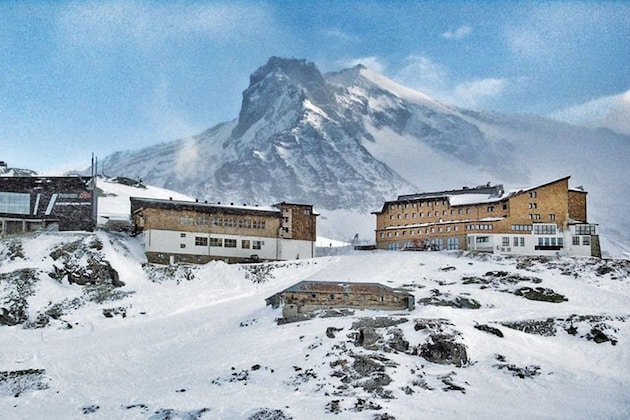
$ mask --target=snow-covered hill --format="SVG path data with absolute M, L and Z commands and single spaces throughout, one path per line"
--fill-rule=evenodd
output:
M 322 222 L 334 236 L 345 239 L 359 232 L 363 238 L 372 236 L 374 225 L 369 213 L 400 193 L 441 190 L 501 182 L 508 188 L 531 186 L 570 175 L 574 186 L 582 185 L 589 193 L 589 218 L 600 225 L 605 253 L 611 247 L 616 256 L 630 251 L 627 233 L 630 229 L 630 219 L 618 216 L 630 213 L 627 163 L 630 159 L 630 137 L 607 130 L 593 130 L 534 116 L 518 116 L 468 110 L 441 103 L 392 81 L 362 66 L 322 75 L 315 65 L 307 61 L 273 57 L 251 75 L 249 87 L 244 91 L 239 119 L 218 125 L 197 136 L 134 151 L 118 152 L 104 159 L 103 171 L 108 175 L 141 178 L 150 184 L 168 188 L 203 200 L 266 203 L 285 200 L 312 203 L 323 211 Z
M 369 252 L 286 262 L 240 266 L 216 262 L 201 266 L 147 266 L 138 241 L 118 233 L 43 233 L 0 241 L 0 412 L 3 419 L 43 418 L 226 419 L 292 419 L 349 418 L 354 419 L 463 418 L 627 418 L 630 413 L 630 267 L 627 261 L 587 259 L 502 259 L 453 253 Z M 417 309 L 403 312 L 355 311 L 347 315 L 276 325 L 282 311 L 265 306 L 265 298 L 303 279 L 375 282 L 406 289 L 416 296 Z

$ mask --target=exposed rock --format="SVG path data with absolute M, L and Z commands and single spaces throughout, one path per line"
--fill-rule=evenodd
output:
M 419 351 L 420 356 L 431 362 L 446 365 L 451 364 L 457 367 L 461 367 L 468 363 L 468 361 L 465 344 L 455 342 L 452 336 L 441 334 L 431 334 L 428 341 L 420 346 Z
M 528 320 L 508 322 L 503 322 L 500 324 L 509 328 L 524 332 L 530 334 L 545 336 L 555 336 L 556 330 L 555 322 L 553 318 L 549 318 L 545 320 Z
M 409 341 L 406 340 L 403 333 L 401 329 L 395 328 L 388 331 L 390 337 L 387 341 L 387 346 L 395 351 L 402 352 L 407 352 L 409 349 Z
M 538 287 L 534 288 L 528 287 L 523 287 L 514 291 L 514 295 L 525 297 L 526 299 L 538 301 L 557 303 L 568 301 L 568 299 L 564 295 L 557 293 L 551 289 L 547 288 Z
M 335 338 L 335 333 L 343 330 L 343 328 L 328 327 L 326 330 L 326 336 L 329 338 Z
M 423 305 L 446 306 L 457 308 L 472 309 L 479 309 L 482 305 L 474 299 L 462 296 L 456 296 L 446 293 L 442 293 L 437 289 L 433 289 L 431 292 L 432 296 L 419 299 L 418 303 Z
M 247 417 L 247 420 L 291 420 L 294 418 L 281 411 L 283 410 L 277 409 L 265 408 L 261 408 Z
M 385 328 L 398 325 L 409 321 L 405 318 L 378 317 L 377 317 L 372 318 L 362 318 L 357 321 L 353 322 L 351 329 L 356 330 L 363 327 L 378 328 Z
M 357 346 L 361 346 L 367 350 L 376 350 L 380 347 L 377 345 L 381 342 L 383 337 L 377 333 L 375 329 L 370 327 L 362 327 L 361 329 L 360 327 L 356 336 L 354 344 Z
M 503 333 L 497 328 L 495 328 L 485 324 L 480 324 L 482 325 L 477 324 L 479 325 L 475 325 L 475 328 L 481 331 L 487 332 L 495 335 L 499 337 L 504 337 Z
M 43 390 L 47 389 L 49 380 L 45 375 L 45 369 L 26 369 L 28 370 L 8 371 L 0 371 L 0 395 L 18 397 L 26 391 L 39 390 Z

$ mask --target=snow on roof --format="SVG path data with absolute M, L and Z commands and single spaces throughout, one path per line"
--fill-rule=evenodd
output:
M 130 197 L 131 200 L 141 201 L 149 203 L 162 204 L 170 204 L 174 206 L 192 206 L 200 208 L 217 208 L 241 210 L 260 211 L 272 212 L 276 213 L 281 211 L 278 207 L 270 206 L 246 205 L 248 204 L 239 205 L 232 203 L 213 203 L 193 201 L 186 201 L 166 199 L 162 199 L 143 197 Z
M 387 292 L 395 292 L 395 290 L 385 285 L 378 283 L 348 282 L 318 281 L 308 280 L 304 280 L 284 290 L 284 292 L 335 293 L 365 293 L 369 294 Z

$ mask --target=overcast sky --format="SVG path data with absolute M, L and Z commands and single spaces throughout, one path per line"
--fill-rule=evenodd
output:
M 249 75 L 273 56 L 304 58 L 315 63 L 322 72 L 335 71 L 361 63 L 400 83 L 459 106 L 513 112 L 544 114 L 608 95 L 618 94 L 630 89 L 630 2 L 600 2 L 344 1 L 249 1 L 245 2 L 189 1 L 152 2 L 114 1 L 0 1 L 0 158 L 13 166 L 44 171 L 88 166 L 92 151 L 102 158 L 113 151 L 134 149 L 196 134 L 218 123 L 237 118 Z

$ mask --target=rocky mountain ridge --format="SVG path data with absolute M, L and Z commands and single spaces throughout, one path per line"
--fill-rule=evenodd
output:
M 333 210 L 345 209 L 365 213 L 375 209 L 398 194 L 447 189 L 484 184 L 489 181 L 518 187 L 530 186 L 571 175 L 574 185 L 584 185 L 589 194 L 594 223 L 602 223 L 602 231 L 623 242 L 621 233 L 630 229 L 630 222 L 615 217 L 618 211 L 630 213 L 629 189 L 625 164 L 630 158 L 630 137 L 605 130 L 591 130 L 534 116 L 505 114 L 468 110 L 441 103 L 421 93 L 400 85 L 361 65 L 334 73 L 322 74 L 312 62 L 274 57 L 252 74 L 249 87 L 243 92 L 242 106 L 238 119 L 218 125 L 196 136 L 135 151 L 119 152 L 104 158 L 103 169 L 107 175 L 141 178 L 146 182 L 210 201 L 227 201 L 265 204 L 280 201 L 308 202 L 320 209 Z

